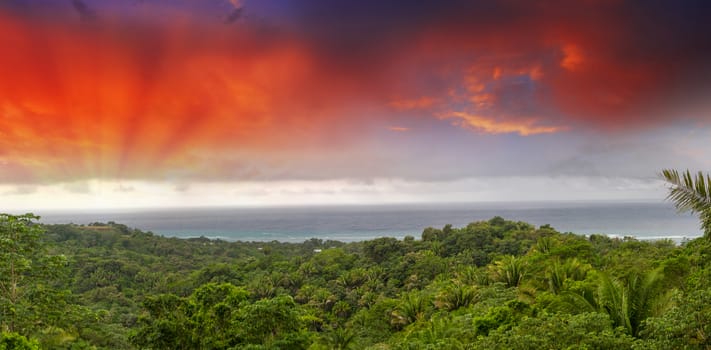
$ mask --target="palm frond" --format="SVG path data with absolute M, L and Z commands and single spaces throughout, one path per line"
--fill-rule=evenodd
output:
M 670 192 L 667 198 L 675 203 L 677 208 L 681 211 L 690 211 L 700 213 L 708 209 L 711 204 L 711 177 L 700 172 L 694 177 L 688 169 L 681 174 L 676 170 L 664 169 L 661 174 L 670 186 Z
M 674 202 L 677 209 L 681 212 L 691 212 L 699 215 L 704 232 L 707 237 L 711 238 L 711 175 L 700 172 L 694 175 L 688 170 L 681 173 L 676 170 L 670 169 L 664 169 L 660 174 L 669 185 L 669 193 L 666 199 Z

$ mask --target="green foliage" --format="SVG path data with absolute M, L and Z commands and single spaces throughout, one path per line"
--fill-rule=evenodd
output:
M 645 320 L 645 328 L 641 333 L 643 340 L 640 344 L 639 349 L 707 349 L 711 347 L 711 289 L 693 291 L 687 294 L 678 293 L 674 297 L 674 306 L 658 317 L 652 317 Z
M 517 324 L 510 328 L 501 328 L 491 331 L 488 337 L 479 338 L 475 347 L 483 349 L 600 349 L 630 349 L 634 343 L 634 339 L 620 330 L 613 328 L 607 315 L 596 313 L 584 313 L 575 315 L 563 314 L 551 314 L 545 313 L 536 317 L 525 317 Z
M 40 350 L 39 343 L 35 340 L 29 340 L 25 337 L 19 334 L 15 333 L 8 333 L 2 332 L 0 335 L 0 350 Z
M 147 314 L 141 317 L 138 321 L 139 328 L 130 336 L 131 343 L 140 348 L 154 349 L 158 350 L 163 349 L 188 349 L 195 348 L 197 344 L 192 336 L 192 324 L 187 314 L 188 305 L 186 301 L 174 295 L 159 295 L 161 296 L 150 297 L 145 300 L 143 304 Z
M 330 331 L 325 332 L 321 338 L 320 342 L 326 349 L 337 350 L 346 350 L 350 349 L 355 348 L 357 339 L 356 335 L 352 330 L 343 328 L 337 328 Z
M 391 341 L 392 348 L 397 349 L 437 349 L 454 350 L 465 349 L 467 345 L 473 342 L 472 334 L 469 330 L 469 325 L 466 319 L 459 317 L 444 317 L 436 317 L 426 322 L 416 324 L 407 329 L 403 334 L 395 336 Z
M 539 227 L 498 217 L 457 228 L 447 225 L 441 229 L 425 228 L 421 240 L 385 238 L 362 242 L 344 243 L 312 239 L 300 244 L 273 242 L 228 242 L 204 238 L 180 239 L 161 237 L 114 223 L 89 225 L 39 225 L 29 216 L 18 232 L 30 231 L 25 240 L 6 240 L 3 244 L 20 243 L 29 250 L 15 256 L 15 262 L 32 268 L 20 275 L 23 293 L 17 304 L 16 324 L 43 349 L 473 349 L 585 348 L 589 349 L 642 348 L 697 348 L 706 346 L 709 295 L 694 292 L 711 290 L 711 242 L 697 239 L 678 247 L 670 241 L 648 242 L 594 235 L 588 237 L 559 233 L 547 225 Z M 65 255 L 68 266 L 52 265 L 50 257 Z M 16 231 L 1 225 L 3 236 Z M 7 325 L 10 308 L 0 321 Z M 9 257 L 0 263 L 6 268 Z
M 398 257 L 403 254 L 405 249 L 404 244 L 395 238 L 387 237 L 382 237 L 370 241 L 364 242 L 363 252 L 366 257 L 377 263 L 380 263 L 384 261 Z
M 435 301 L 437 308 L 449 311 L 453 311 L 463 307 L 466 307 L 478 301 L 479 295 L 476 289 L 457 280 L 446 285 L 437 295 Z
M 591 267 L 589 265 L 581 263 L 578 259 L 575 258 L 569 259 L 562 263 L 558 260 L 553 260 L 547 268 L 545 274 L 550 291 L 555 294 L 558 294 L 567 289 L 570 281 L 580 281 L 585 279 Z
M 642 275 L 634 274 L 625 282 L 613 279 L 605 274 L 600 274 L 600 283 L 598 291 L 598 304 L 609 315 L 615 326 L 625 328 L 630 335 L 637 336 L 644 320 L 663 311 L 668 302 L 669 295 L 663 293 L 663 276 L 659 270 L 655 270 Z
M 296 309 L 296 305 L 291 297 L 285 296 L 282 296 L 271 299 L 266 299 L 244 306 L 239 314 L 238 319 L 242 326 L 241 332 L 246 342 L 255 344 L 272 343 L 281 336 L 299 331 L 301 327 L 299 318 Z
M 557 245 L 557 241 L 553 238 L 548 236 L 544 236 L 544 237 L 539 238 L 535 246 L 536 251 L 541 252 L 539 253 L 547 254 L 551 252 L 553 248 Z
M 503 283 L 510 288 L 519 286 L 523 280 L 526 274 L 527 266 L 526 261 L 522 258 L 510 255 L 508 255 L 495 262 L 491 269 L 493 278 L 495 280 Z
M 225 348 L 239 343 L 241 339 L 235 329 L 235 321 L 242 305 L 246 302 L 248 295 L 247 291 L 228 283 L 217 284 L 213 283 L 208 283 L 196 289 L 189 299 L 193 340 L 197 342 L 200 348 Z
M 412 292 L 404 294 L 396 308 L 392 313 L 393 318 L 392 320 L 393 324 L 403 326 L 413 323 L 426 317 L 428 312 L 431 310 L 431 302 L 428 296 L 418 292 Z
M 482 316 L 474 317 L 473 322 L 474 329 L 478 335 L 487 335 L 494 330 L 503 330 L 511 328 L 522 316 L 530 314 L 531 310 L 530 306 L 527 304 L 517 300 L 512 300 L 501 306 L 496 306 L 489 308 L 486 314 Z
M 17 216 L 6 214 L 0 214 L 0 329 L 25 335 L 32 335 L 51 327 L 65 327 L 62 317 L 66 311 L 66 294 L 57 288 L 60 279 L 64 274 L 66 258 L 60 255 L 49 255 L 45 244 L 42 239 L 45 232 L 43 227 L 35 222 L 40 218 L 31 214 Z
M 251 304 L 247 300 L 248 294 L 245 290 L 230 284 L 220 284 L 210 283 L 199 287 L 189 298 L 181 298 L 171 294 L 154 297 L 150 297 L 143 303 L 147 313 L 139 319 L 139 328 L 131 336 L 131 342 L 139 348 L 162 349 L 191 349 L 195 348 L 216 349 L 227 349 L 238 345 L 263 344 L 280 348 L 299 349 L 305 348 L 309 337 L 299 333 L 302 328 L 296 305 L 291 297 L 282 296 L 271 299 L 263 299 Z

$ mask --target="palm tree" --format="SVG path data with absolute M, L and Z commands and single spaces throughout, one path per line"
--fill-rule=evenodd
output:
M 634 272 L 624 279 L 614 278 L 603 272 L 598 275 L 597 287 L 593 290 L 587 289 L 572 291 L 562 291 L 558 300 L 552 303 L 549 307 L 552 311 L 570 312 L 574 314 L 586 312 L 602 312 L 608 314 L 615 327 L 622 327 L 631 335 L 637 337 L 642 327 L 643 321 L 650 317 L 656 317 L 663 314 L 671 305 L 672 292 L 664 289 L 664 276 L 660 268 L 642 274 Z
M 564 290 L 566 280 L 580 281 L 585 279 L 590 268 L 590 266 L 582 263 L 576 258 L 566 260 L 564 263 L 560 263 L 557 259 L 550 264 L 546 270 L 546 277 L 548 281 L 550 291 L 557 295 Z
M 608 313 L 614 325 L 624 327 L 630 335 L 637 337 L 642 326 L 642 322 L 649 317 L 659 316 L 670 304 L 670 294 L 664 291 L 664 277 L 660 269 L 656 269 L 643 274 L 631 274 L 625 282 L 611 278 L 606 274 L 601 274 L 600 283 L 598 288 L 597 303 L 602 310 Z
M 615 327 L 624 327 L 631 335 L 633 331 L 630 320 L 630 309 L 629 291 L 621 280 L 614 279 L 605 273 L 601 273 L 599 282 L 597 298 L 596 302 L 602 311 L 606 312 L 610 317 Z
M 324 334 L 321 339 L 323 343 L 331 349 L 338 350 L 344 350 L 349 349 L 355 346 L 356 340 L 356 335 L 351 330 L 342 328 L 336 328 L 329 332 Z
M 667 199 L 673 201 L 680 212 L 688 212 L 697 213 L 701 221 L 701 226 L 704 231 L 704 235 L 707 239 L 711 239 L 711 175 L 698 172 L 694 177 L 689 170 L 680 174 L 677 170 L 663 169 L 661 175 L 670 186 Z
M 392 313 L 392 322 L 393 324 L 405 326 L 424 318 L 428 308 L 430 301 L 427 297 L 413 292 L 403 295 L 400 303 Z
M 500 260 L 495 262 L 492 267 L 492 271 L 494 279 L 505 284 L 507 288 L 518 287 L 521 283 L 526 274 L 527 266 L 523 258 L 510 255 L 504 257 Z
M 462 335 L 457 332 L 462 329 L 460 325 L 456 324 L 451 317 L 444 317 L 434 318 L 421 328 L 407 333 L 405 345 L 397 348 L 412 349 L 419 349 L 423 348 L 430 349 L 439 349 L 456 350 L 465 349 L 465 345 L 463 341 Z
M 555 246 L 557 242 L 554 238 L 547 236 L 538 239 L 536 243 L 535 248 L 539 253 L 545 254 L 550 253 L 550 252 Z
M 548 281 L 550 291 L 555 294 L 560 294 L 564 287 L 564 283 L 567 278 L 567 274 L 562 265 L 559 261 L 553 261 L 553 263 L 547 267 L 546 274 L 545 274 Z
M 457 281 L 456 281 L 449 284 L 436 296 L 435 303 L 436 308 L 444 309 L 448 311 L 452 311 L 464 307 L 468 306 L 477 302 L 479 298 L 479 294 L 475 288 Z

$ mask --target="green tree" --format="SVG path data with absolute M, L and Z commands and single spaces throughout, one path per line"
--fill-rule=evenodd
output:
M 39 350 L 39 344 L 34 340 L 28 340 L 27 338 L 16 333 L 0 333 L 0 350 Z
M 522 317 L 530 315 L 531 309 L 529 305 L 518 300 L 510 300 L 503 305 L 490 307 L 484 315 L 473 317 L 473 326 L 477 334 L 485 336 L 489 334 L 490 331 L 497 329 L 510 329 Z
M 213 349 L 228 348 L 237 344 L 242 340 L 239 336 L 239 325 L 236 321 L 240 306 L 247 300 L 248 292 L 229 283 L 208 283 L 198 288 L 189 299 L 190 307 L 189 311 L 193 327 L 193 340 L 198 343 L 200 348 L 207 349 Z
M 480 337 L 473 348 L 482 349 L 599 349 L 630 349 L 635 339 L 624 333 L 621 328 L 614 328 L 607 315 L 595 312 L 575 315 L 543 313 L 537 317 L 524 318 L 520 323 L 510 328 L 503 328 L 492 330 L 487 337 Z
M 400 241 L 394 238 L 388 237 L 384 237 L 364 242 L 363 247 L 363 252 L 366 257 L 377 263 L 382 263 L 392 258 L 401 256 L 405 250 L 405 245 Z
M 275 346 L 279 343 L 283 344 L 279 347 L 287 347 L 285 343 L 290 343 L 288 347 L 294 349 L 300 348 L 303 341 L 299 332 L 303 327 L 296 304 L 290 296 L 280 296 L 270 299 L 263 299 L 251 304 L 244 306 L 240 311 L 238 319 L 241 324 L 242 337 L 248 343 Z
M 61 297 L 52 284 L 59 277 L 66 263 L 64 256 L 48 256 L 42 237 L 45 231 L 36 221 L 40 218 L 32 214 L 18 215 L 0 214 L 0 327 L 3 331 L 16 332 L 27 335 L 39 328 L 45 327 L 49 324 L 58 322 L 61 317 L 61 310 L 55 309 L 62 304 Z
M 153 349 L 157 350 L 166 349 L 191 349 L 199 347 L 196 341 L 192 336 L 194 324 L 188 316 L 186 310 L 189 306 L 186 300 L 171 294 L 166 294 L 155 296 L 150 296 L 142 303 L 146 313 L 139 318 L 138 322 L 139 328 L 132 333 L 129 338 L 132 344 L 141 349 Z
M 680 173 L 676 170 L 664 169 L 661 174 L 665 181 L 670 185 L 667 199 L 673 201 L 680 212 L 690 212 L 698 214 L 701 222 L 701 226 L 704 231 L 704 236 L 711 240 L 711 175 L 700 172 L 693 176 L 689 170 Z
M 670 310 L 659 317 L 653 317 L 646 320 L 644 329 L 641 333 L 644 340 L 641 344 L 640 349 L 711 349 L 711 289 L 692 291 L 686 295 L 679 293 L 674 296 L 675 305 Z

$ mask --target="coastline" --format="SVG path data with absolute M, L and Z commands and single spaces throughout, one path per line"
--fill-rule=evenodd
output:
M 561 232 L 571 232 L 582 235 L 603 234 L 613 237 L 631 236 L 641 240 L 669 238 L 677 242 L 702 236 L 697 219 L 689 214 L 677 214 L 672 204 L 665 202 L 577 202 L 522 202 L 422 204 L 395 205 L 245 208 L 222 207 L 218 208 L 191 208 L 151 210 L 81 211 L 58 211 L 38 212 L 43 223 L 54 224 L 64 223 L 89 224 L 93 222 L 115 222 L 168 237 L 189 238 L 204 237 L 235 241 L 261 241 L 300 242 L 312 238 L 348 242 L 368 240 L 380 237 L 392 237 L 401 239 L 407 236 L 420 237 L 422 230 L 427 227 L 442 227 L 447 224 L 459 227 L 478 220 L 487 220 L 497 215 L 506 219 L 528 222 L 537 226 L 548 224 Z

